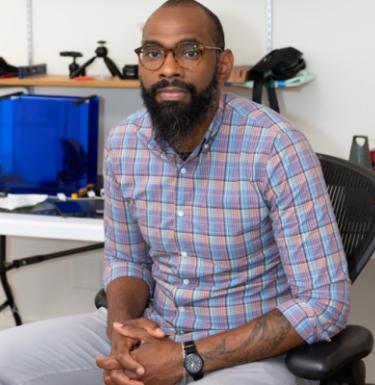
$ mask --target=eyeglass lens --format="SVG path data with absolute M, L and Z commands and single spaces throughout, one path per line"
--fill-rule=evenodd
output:
M 175 59 L 181 66 L 186 68 L 190 68 L 197 65 L 197 62 L 201 59 L 203 50 L 201 45 L 197 44 L 189 43 L 179 43 L 172 49 L 167 49 L 159 45 L 146 45 L 141 48 L 138 52 L 140 61 L 146 68 L 151 69 L 156 69 L 160 68 L 163 64 L 166 56 L 169 51 L 172 52 Z

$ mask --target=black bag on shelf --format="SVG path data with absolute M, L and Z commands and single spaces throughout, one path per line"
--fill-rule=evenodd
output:
M 287 48 L 276 49 L 270 52 L 251 68 L 249 74 L 250 80 L 254 80 L 253 95 L 253 100 L 258 103 L 261 103 L 263 86 L 266 86 L 270 107 L 279 113 L 279 107 L 275 90 L 273 84 L 273 80 L 284 80 L 294 77 L 298 72 L 306 67 L 306 63 L 302 57 L 302 52 L 292 47 L 285 47 Z

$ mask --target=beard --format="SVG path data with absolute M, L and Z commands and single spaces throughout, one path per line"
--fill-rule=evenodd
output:
M 141 80 L 141 93 L 144 103 L 150 115 L 156 140 L 160 143 L 166 143 L 175 148 L 179 147 L 179 144 L 183 143 L 185 139 L 193 134 L 197 126 L 207 115 L 215 105 L 218 86 L 217 72 L 216 70 L 211 81 L 205 89 L 199 93 L 194 85 L 176 79 L 169 81 L 165 79 L 146 89 Z M 190 103 L 184 103 L 177 101 L 171 101 L 157 102 L 156 97 L 156 92 L 163 88 L 172 86 L 180 88 L 190 93 Z

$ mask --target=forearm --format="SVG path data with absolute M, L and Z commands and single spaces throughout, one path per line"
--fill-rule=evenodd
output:
M 294 330 L 286 318 L 276 309 L 269 313 L 252 321 L 252 322 L 235 329 L 200 340 L 196 342 L 198 351 L 202 356 L 204 360 L 204 371 L 211 371 L 223 368 L 264 359 L 281 354 L 297 346 L 301 345 L 304 341 Z
M 149 297 L 149 289 L 147 284 L 141 279 L 133 277 L 122 277 L 114 280 L 107 286 L 106 291 L 108 307 L 107 335 L 111 338 L 113 321 L 122 323 L 127 320 L 140 317 L 145 309 L 147 305 Z

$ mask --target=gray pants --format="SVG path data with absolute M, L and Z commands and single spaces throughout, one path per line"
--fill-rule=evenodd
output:
M 105 333 L 107 312 L 103 308 L 93 313 L 37 322 L 14 328 L 4 330 L 0 332 L 0 385 L 103 385 L 102 372 L 95 364 L 95 357 L 99 355 L 108 355 L 110 350 L 109 342 Z M 260 362 L 242 365 L 207 374 L 204 378 L 196 383 L 200 385 L 304 385 L 315 384 L 295 378 L 287 369 L 281 356 Z

